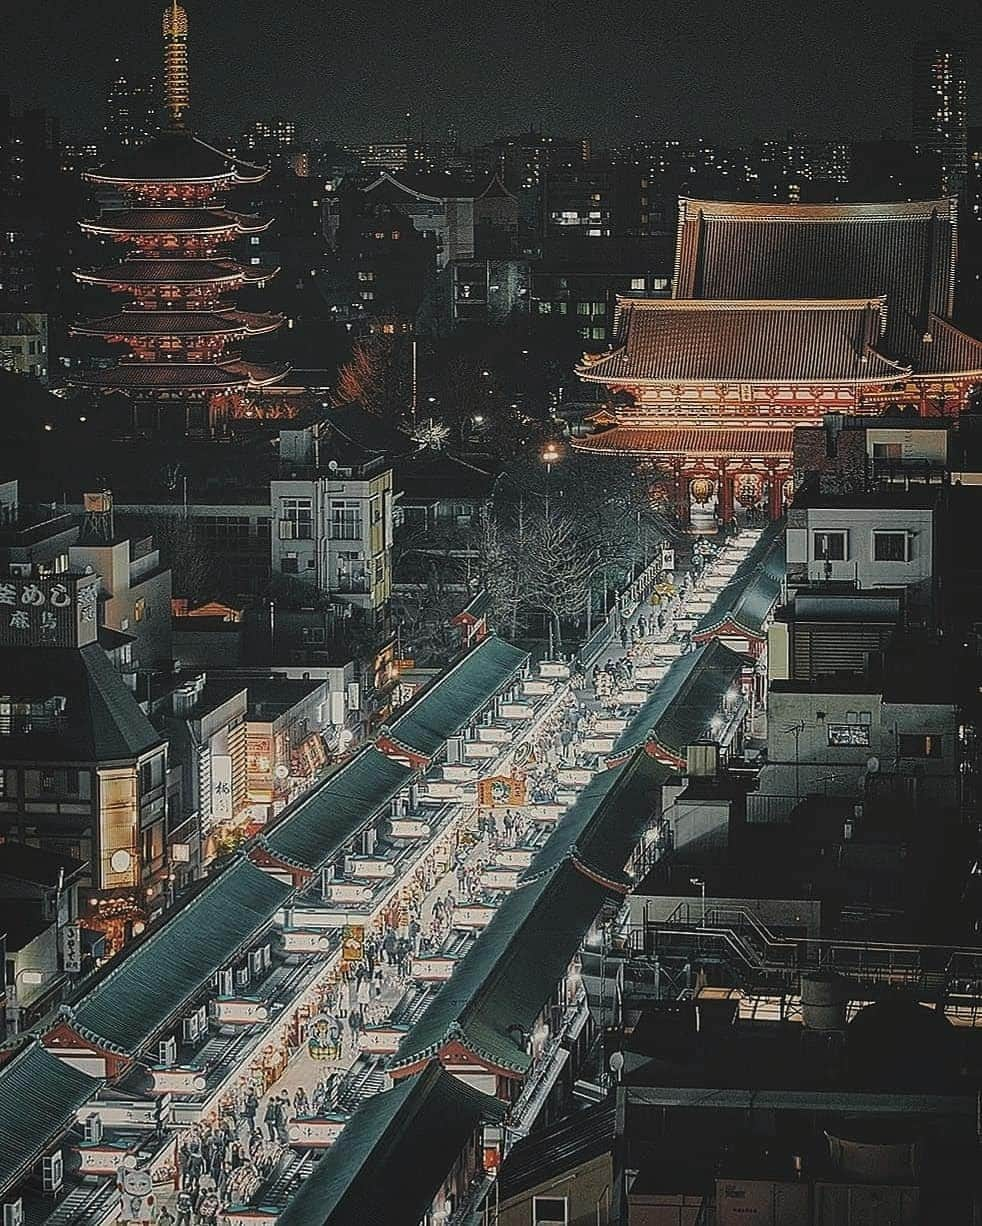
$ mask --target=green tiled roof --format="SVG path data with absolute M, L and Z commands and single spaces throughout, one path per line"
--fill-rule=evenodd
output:
M 86 989 L 72 1009 L 72 1023 L 134 1055 L 208 982 L 212 975 L 267 925 L 292 891 L 291 887 L 242 859 L 237 859 L 230 867 L 209 882 L 194 897 L 140 941 L 111 962 L 104 976 Z
M 687 746 L 706 737 L 711 718 L 721 709 L 723 697 L 747 663 L 747 658 L 731 650 L 716 639 L 704 647 L 677 658 L 649 698 L 619 737 L 610 756 L 614 760 L 634 751 L 652 740 L 683 759 Z
M 74 1121 L 76 1110 L 93 1097 L 103 1083 L 48 1053 L 37 1041 L 31 1041 L 0 1067 L 0 1196 L 15 1185 Z
M 357 1112 L 278 1218 L 278 1226 L 418 1226 L 467 1142 L 483 1120 L 501 1120 L 505 1109 L 499 1101 L 473 1089 L 433 1063 L 419 1074 L 399 1082 L 393 1089 L 371 1097 Z
M 760 635 L 765 620 L 778 600 L 786 570 L 786 541 L 784 520 L 779 520 L 769 525 L 729 582 L 718 594 L 711 608 L 701 619 L 695 631 L 696 635 L 708 634 L 729 622 L 751 634 Z
M 342 846 L 397 794 L 412 775 L 409 769 L 371 747 L 367 747 L 313 791 L 286 811 L 261 842 L 272 852 L 312 868 L 318 868 L 338 852 Z
M 390 1064 L 396 1068 L 435 1055 L 444 1042 L 458 1037 L 471 1051 L 502 1067 L 522 1072 L 531 1064 L 520 1031 L 527 1032 L 545 1005 L 610 893 L 609 889 L 581 873 L 568 859 L 551 871 L 519 885 L 506 899 L 401 1044 Z
M 597 774 L 583 789 L 524 875 L 527 880 L 553 870 L 572 853 L 582 865 L 613 881 L 624 877 L 624 869 L 656 809 L 660 785 L 674 773 L 642 751 L 638 751 L 623 764 Z
M 529 654 L 491 635 L 473 649 L 454 666 L 438 677 L 416 697 L 405 711 L 390 726 L 388 733 L 395 742 L 428 757 L 437 753 L 447 739 L 456 733 L 517 675 L 527 660 Z

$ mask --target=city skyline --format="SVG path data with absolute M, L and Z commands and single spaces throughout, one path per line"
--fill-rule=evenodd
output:
M 447 4 L 430 9 L 408 30 L 392 0 L 382 0 L 371 13 L 342 13 L 311 26 L 303 5 L 291 0 L 277 7 L 275 27 L 259 5 L 234 13 L 226 3 L 191 10 L 196 33 L 192 56 L 192 123 L 201 131 L 231 132 L 261 115 L 289 114 L 314 138 L 353 141 L 402 135 L 409 112 L 413 136 L 438 137 L 454 126 L 466 144 L 535 126 L 551 132 L 582 132 L 595 138 L 679 136 L 734 143 L 782 134 L 788 127 L 813 138 L 910 135 L 910 54 L 915 41 L 969 26 L 968 5 L 956 0 L 926 10 L 909 2 L 890 6 L 880 0 L 845 19 L 839 3 L 789 19 L 767 0 L 744 5 L 738 30 L 722 4 L 675 14 L 660 27 L 637 0 L 614 4 L 601 23 L 581 0 L 570 0 L 553 13 L 544 5 L 498 4 L 492 20 Z M 46 26 L 62 33 L 56 47 L 26 9 L 7 17 L 10 41 L 24 50 L 0 77 L 0 88 L 22 106 L 46 105 L 60 118 L 68 135 L 84 135 L 102 128 L 106 88 L 118 55 L 124 73 L 156 70 L 143 13 L 113 0 L 94 12 L 50 0 Z M 977 72 L 969 75 L 970 123 L 980 119 L 970 100 L 978 95 Z M 267 71 L 256 73 L 256 52 L 261 49 Z M 235 89 L 248 71 L 249 91 Z

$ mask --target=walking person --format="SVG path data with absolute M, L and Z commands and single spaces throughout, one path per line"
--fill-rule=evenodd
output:
M 263 1118 L 268 1132 L 268 1138 L 271 1142 L 277 1140 L 277 1125 L 279 1109 L 279 1100 L 275 1095 L 271 1094 L 268 1099 Z
M 256 1132 L 256 1117 L 259 1106 L 259 1100 L 254 1086 L 250 1085 L 247 1091 L 243 1105 L 243 1114 L 248 1124 L 250 1137 Z

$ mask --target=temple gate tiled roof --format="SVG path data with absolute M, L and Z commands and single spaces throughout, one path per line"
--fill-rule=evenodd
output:
M 913 360 L 931 314 L 950 317 L 954 303 L 957 201 L 953 199 L 890 203 L 779 205 L 681 199 L 674 290 L 678 299 L 848 299 L 887 296 L 887 331 L 883 351 L 900 362 Z
M 763 384 L 880 382 L 902 377 L 906 371 L 877 352 L 887 308 L 882 298 L 841 301 L 691 301 L 618 298 L 622 343 L 612 354 L 584 362 L 577 371 L 584 380 L 611 383 L 621 379 L 629 383 L 701 384 L 718 382 Z
M 793 441 L 793 427 L 738 425 L 730 427 L 705 427 L 686 424 L 645 427 L 625 424 L 574 440 L 576 450 L 598 454 L 625 455 L 677 455 L 712 458 L 731 458 L 743 455 L 790 453 Z

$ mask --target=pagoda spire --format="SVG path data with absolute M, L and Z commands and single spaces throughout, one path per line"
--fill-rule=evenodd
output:
M 173 130 L 182 130 L 185 125 L 185 114 L 188 109 L 190 100 L 187 48 L 188 22 L 186 10 L 175 0 L 163 11 L 162 28 L 164 47 L 164 90 L 165 104 L 169 117 L 169 127 Z

